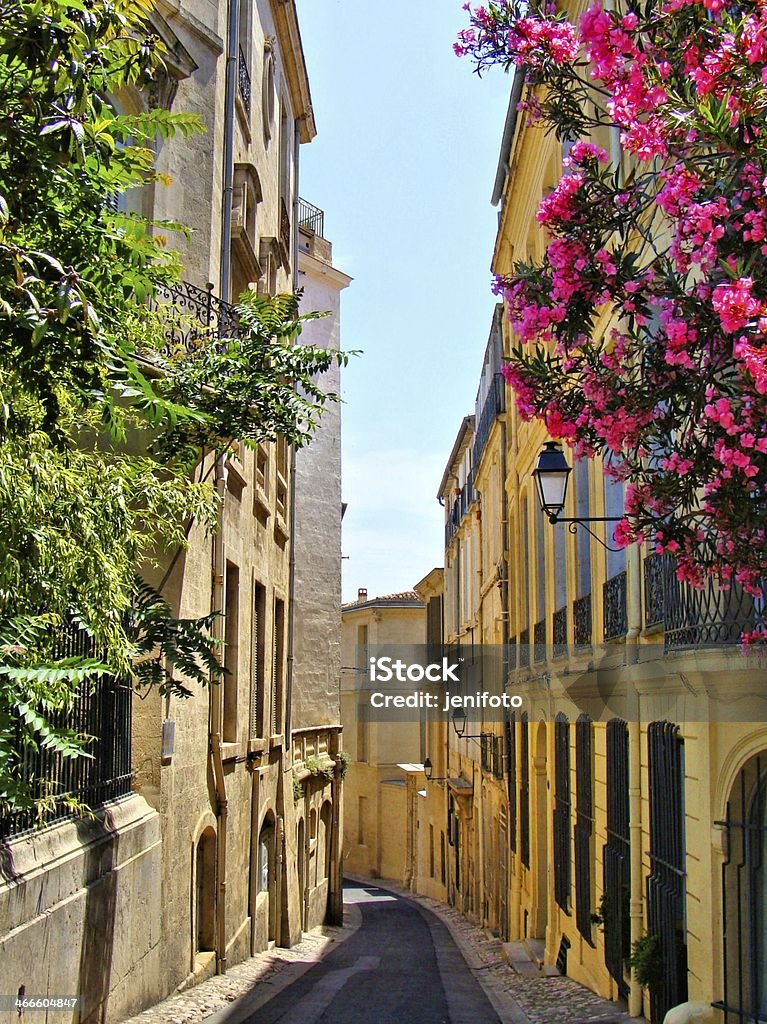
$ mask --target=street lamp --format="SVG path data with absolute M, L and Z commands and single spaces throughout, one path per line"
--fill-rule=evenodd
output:
M 437 782 L 442 781 L 446 781 L 446 777 L 441 777 L 433 778 L 433 765 L 428 755 L 423 764 L 423 769 L 427 781 L 432 781 Z
M 620 522 L 623 517 L 563 517 L 560 512 L 564 511 L 569 475 L 572 471 L 558 442 L 548 441 L 540 453 L 533 474 L 537 487 L 539 502 L 542 510 L 552 524 L 567 523 L 569 532 L 576 534 L 578 526 L 582 527 L 607 550 L 616 551 L 621 549 L 611 547 L 588 527 L 586 523 L 597 523 Z
M 468 739 L 482 739 L 487 733 L 471 734 L 469 735 L 465 734 L 467 723 L 467 718 L 465 710 L 460 706 L 453 709 L 452 716 L 452 723 L 456 734 L 459 738 Z

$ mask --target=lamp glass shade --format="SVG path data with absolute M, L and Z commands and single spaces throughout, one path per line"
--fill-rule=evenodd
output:
M 431 760 L 427 757 L 423 763 L 423 769 L 427 780 L 431 779 L 433 772 L 433 766 Z
M 467 722 L 466 714 L 463 708 L 458 707 L 453 710 L 452 717 L 452 721 L 455 732 L 460 737 L 462 737 L 465 731 Z
M 556 516 L 560 514 L 564 508 L 569 475 L 572 470 L 567 461 L 561 448 L 557 442 L 547 442 L 540 454 L 533 475 L 535 479 L 541 508 L 546 514 Z

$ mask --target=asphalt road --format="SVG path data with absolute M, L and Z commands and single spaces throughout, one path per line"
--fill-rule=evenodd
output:
M 345 885 L 345 901 L 358 904 L 363 922 L 355 933 L 327 957 L 251 1015 L 243 1024 L 499 1024 L 498 1017 L 463 959 L 445 926 L 432 914 L 382 888 Z

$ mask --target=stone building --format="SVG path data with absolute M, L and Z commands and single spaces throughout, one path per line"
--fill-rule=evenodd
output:
M 762 614 L 760 604 L 735 586 L 725 591 L 711 581 L 699 592 L 676 580 L 673 561 L 643 545 L 617 550 L 609 522 L 552 526 L 541 509 L 533 475 L 542 447 L 550 439 L 541 423 L 522 420 L 508 388 L 489 414 L 498 424 L 485 436 L 480 410 L 463 421 L 440 488 L 445 505 L 445 643 L 474 657 L 478 645 L 505 643 L 501 686 L 522 701 L 499 730 L 496 714 L 468 715 L 462 741 L 450 732 L 448 759 L 448 897 L 453 904 L 510 939 L 514 955 L 566 973 L 605 996 L 627 1001 L 629 1012 L 660 1021 L 670 1007 L 689 1000 L 703 1004 L 703 1013 L 724 1021 L 761 1019 L 765 1012 L 767 948 L 764 930 L 767 731 L 763 706 L 746 698 L 764 691 L 764 665 L 739 649 L 738 635 Z M 494 197 L 501 207 L 492 271 L 509 275 L 518 261 L 540 260 L 546 243 L 535 210 L 562 173 L 563 144 L 516 115 L 526 85 L 516 76 L 503 137 Z M 570 519 L 615 519 L 623 510 L 622 487 L 606 478 L 598 461 L 573 460 L 563 516 Z M 497 690 L 495 663 L 480 656 L 466 689 Z M 626 963 L 633 950 L 654 975 L 644 989 Z M 508 355 L 516 341 L 505 318 L 497 322 L 502 355 Z M 595 138 L 619 165 L 627 163 L 614 139 Z M 610 330 L 608 307 L 594 331 Z
M 0 992 L 43 996 L 80 993 L 80 1005 L 48 1014 L 49 1021 L 117 1021 L 274 943 L 292 945 L 304 929 L 340 912 L 340 475 L 340 413 L 332 406 L 314 443 L 296 457 L 282 438 L 204 465 L 221 497 L 219 530 L 213 538 L 193 526 L 187 552 L 159 552 L 159 569 L 145 572 L 182 619 L 216 613 L 227 673 L 223 683 L 187 700 L 153 694 L 116 706 L 99 704 L 99 729 L 110 728 L 96 759 L 99 787 L 86 795 L 97 810 L 95 821 L 62 820 L 34 832 L 6 822 L 0 856 Z M 316 132 L 294 0 L 242 0 L 219 5 L 187 0 L 180 5 L 160 3 L 151 20 L 168 47 L 167 74 L 149 96 L 135 92 L 115 99 L 126 112 L 159 104 L 201 115 L 206 135 L 157 141 L 157 167 L 172 183 L 144 190 L 130 201 L 147 215 L 179 221 L 192 228 L 191 242 L 178 239 L 184 270 L 183 284 L 162 297 L 217 333 L 234 321 L 230 302 L 247 287 L 272 295 L 306 281 L 304 308 L 315 302 L 332 315 L 311 325 L 304 337 L 335 349 L 339 342 L 339 295 L 350 279 L 335 269 L 315 210 L 298 200 L 298 151 Z M 337 391 L 337 371 L 330 372 L 328 386 Z M 0 1020 L 18 1019 L 3 1007 Z
M 407 782 L 423 781 L 422 768 L 426 722 L 416 712 L 405 721 L 380 721 L 371 716 L 365 684 L 368 677 L 369 658 L 386 651 L 392 658 L 426 641 L 426 609 L 417 593 L 410 591 L 369 598 L 366 590 L 360 588 L 357 601 L 342 605 L 341 719 L 352 764 L 344 788 L 343 856 L 345 872 L 410 882 L 417 856 L 415 830 L 415 787 Z

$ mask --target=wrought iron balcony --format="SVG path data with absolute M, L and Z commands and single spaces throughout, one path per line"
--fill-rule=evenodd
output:
M 292 250 L 291 239 L 291 227 L 290 216 L 284 198 L 280 199 L 280 241 L 289 259 Z
M 299 226 L 304 227 L 320 237 L 324 239 L 324 211 L 309 203 L 302 198 L 298 198 L 298 222 Z
M 714 578 L 708 579 L 701 590 L 678 580 L 676 573 L 676 562 L 672 555 L 649 555 L 644 562 L 645 606 L 645 627 L 663 624 L 665 649 L 707 646 L 738 643 L 742 633 L 756 625 L 761 613 L 755 599 L 734 582 L 726 589 Z
M 591 593 L 573 601 L 574 643 L 576 647 L 583 647 L 590 646 L 592 642 L 592 608 Z
M 535 663 L 541 662 L 546 660 L 546 620 L 545 618 L 534 624 L 533 640 L 534 646 L 533 658 Z
M 241 47 L 238 56 L 238 80 L 239 92 L 246 112 L 250 115 L 251 105 L 251 79 L 249 71 L 247 59 Z
M 553 658 L 564 656 L 567 652 L 567 606 L 554 611 L 552 624 L 553 630 Z
M 477 468 L 482 457 L 493 423 L 498 416 L 505 412 L 505 389 L 503 375 L 497 372 L 492 378 L 487 396 L 480 414 L 476 431 L 473 452 L 473 465 Z
M 204 290 L 186 282 L 175 285 L 158 287 L 155 304 L 172 306 L 172 314 L 168 317 L 165 327 L 170 348 L 194 351 L 211 340 L 216 341 L 226 338 L 238 338 L 242 335 L 235 306 L 214 295 L 212 283 Z
M 625 636 L 628 630 L 627 613 L 627 603 L 626 572 L 622 571 L 609 579 L 603 584 L 603 600 L 604 640 L 607 641 Z
M 526 667 L 530 665 L 530 642 L 529 629 L 525 629 L 519 633 L 519 667 Z

